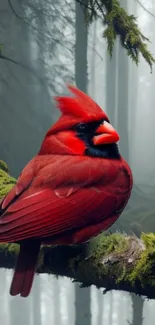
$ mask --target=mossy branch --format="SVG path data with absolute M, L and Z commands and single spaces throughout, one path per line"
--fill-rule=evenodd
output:
M 83 246 L 72 247 L 63 246 L 53 248 L 49 246 L 42 247 L 38 262 L 37 273 L 44 273 L 53 274 L 57 276 L 65 276 L 81 283 L 81 287 L 87 287 L 94 284 L 97 288 L 106 288 L 105 292 L 113 289 L 127 291 L 146 296 L 149 298 L 155 298 L 155 234 L 142 234 L 141 239 L 116 233 L 111 235 L 103 236 L 102 235 L 96 247 L 91 252 L 90 257 L 84 259 L 83 252 Z M 0 244 L 0 267 L 13 269 L 18 252 L 18 245 L 12 244 Z
M 15 178 L 11 177 L 8 173 L 9 173 L 9 170 L 7 164 L 1 160 L 0 161 L 0 200 L 7 194 L 14 185 L 16 182 Z
M 86 21 L 89 25 L 93 21 L 98 17 L 100 18 L 103 24 L 104 28 L 103 36 L 107 41 L 107 47 L 110 57 L 112 57 L 113 47 L 117 37 L 119 37 L 121 44 L 125 49 L 127 51 L 127 55 L 132 58 L 133 61 L 138 65 L 140 58 L 140 53 L 149 65 L 152 73 L 152 66 L 155 62 L 155 59 L 148 49 L 147 46 L 148 38 L 142 34 L 138 26 L 137 22 L 137 18 L 133 15 L 129 15 L 124 8 L 122 8 L 118 0 L 93 0 L 95 1 L 90 0 L 84 1 L 86 0 L 75 0 L 84 8 L 86 19 Z
M 96 244 L 89 246 L 89 255 L 85 254 L 85 249 L 88 245 L 72 246 L 63 246 L 59 247 L 43 246 L 41 249 L 38 261 L 37 273 L 44 273 L 53 274 L 57 276 L 65 276 L 79 282 L 84 286 L 94 285 L 99 288 L 106 288 L 106 292 L 113 289 L 137 293 L 138 294 L 147 296 L 149 298 L 155 298 L 155 234 L 143 234 L 139 240 L 136 236 L 129 236 L 118 233 L 110 235 L 100 235 Z M 13 268 L 18 254 L 19 248 L 18 244 L 9 244 L 0 244 L 0 268 Z M 2 161 L 0 161 L 0 198 L 2 198 L 11 188 L 17 181 L 9 175 L 7 165 Z

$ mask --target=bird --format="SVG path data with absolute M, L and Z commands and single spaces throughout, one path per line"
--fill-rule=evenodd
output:
M 76 245 L 85 243 L 110 227 L 119 217 L 127 204 L 131 194 L 133 183 L 132 172 L 128 164 L 120 154 L 118 145 L 119 135 L 112 125 L 105 111 L 88 95 L 73 85 L 67 85 L 71 95 L 65 96 L 55 96 L 56 107 L 60 110 L 61 115 L 47 132 L 38 152 L 22 171 L 15 185 L 0 203 L 0 242 L 15 243 L 19 244 L 20 248 L 10 289 L 10 295 L 15 296 L 27 297 L 31 291 L 39 253 L 41 245 Z

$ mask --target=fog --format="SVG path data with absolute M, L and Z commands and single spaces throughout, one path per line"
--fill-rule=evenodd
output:
M 155 144 L 155 67 L 151 75 L 149 65 L 141 57 L 138 67 L 131 61 L 117 39 L 114 49 L 112 60 L 109 59 L 105 41 L 102 37 L 104 28 L 100 21 L 96 20 L 92 25 L 86 27 L 82 8 L 72 0 L 45 0 L 0 0 L 0 41 L 5 59 L 0 58 L 0 159 L 6 161 L 13 176 L 18 177 L 23 167 L 37 152 L 47 129 L 54 123 L 59 114 L 51 96 L 67 94 L 66 83 L 74 83 L 81 89 L 88 92 L 107 113 L 111 122 L 119 132 L 121 140 L 119 144 L 121 153 L 129 163 L 132 169 L 134 178 L 134 186 L 131 198 L 126 209 L 110 231 L 122 231 L 139 236 L 141 232 L 155 231 L 154 217 L 155 213 Z M 127 324 L 138 325 L 152 325 L 155 317 L 155 302 L 128 293 L 112 291 L 103 295 L 103 289 L 98 290 L 93 286 L 89 288 L 80 288 L 69 279 L 45 275 L 37 276 L 30 296 L 26 299 L 11 297 L 9 293 L 9 287 L 12 275 L 12 271 L 0 269 L 0 324 L 5 325 L 90 325 L 123 325 Z M 155 57 L 155 5 L 153 0 L 120 0 L 122 6 L 136 15 L 141 32 L 151 40 L 147 47 Z

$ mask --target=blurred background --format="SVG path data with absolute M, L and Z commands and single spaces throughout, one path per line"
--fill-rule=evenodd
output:
M 106 43 L 102 36 L 104 28 L 101 22 L 97 20 L 88 27 L 86 27 L 82 8 L 73 0 L 0 0 L 0 42 L 2 46 L 2 53 L 13 61 L 0 58 L 0 159 L 6 161 L 13 176 L 17 177 L 25 165 L 36 153 L 47 130 L 59 115 L 51 96 L 67 93 L 65 83 L 74 83 L 82 90 L 88 92 L 107 113 L 112 123 L 116 128 L 121 136 L 120 147 L 121 153 L 132 167 L 134 178 L 134 187 L 129 204 L 120 218 L 111 230 L 117 230 L 139 236 L 141 232 L 155 231 L 155 162 L 155 71 L 150 75 L 150 68 L 142 58 L 138 67 L 128 58 L 126 53 L 117 40 L 114 48 L 113 57 L 110 62 L 107 52 Z M 12 275 L 12 271 L 0 269 L 0 325 L 123 325 L 127 324 L 138 325 L 152 325 L 155 317 L 155 300 L 149 301 L 142 297 L 138 297 L 133 294 L 113 291 L 103 295 L 103 290 L 98 290 L 94 287 L 83 289 L 66 278 L 57 278 L 46 275 L 36 276 L 34 285 L 30 296 L 26 299 L 10 297 L 8 292 Z M 121 0 L 121 5 L 130 13 L 135 14 L 142 32 L 151 40 L 148 47 L 155 56 L 155 4 L 153 0 Z

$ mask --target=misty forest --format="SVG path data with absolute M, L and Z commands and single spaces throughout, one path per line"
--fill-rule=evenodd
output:
M 59 115 L 53 96 L 68 94 L 66 83 L 74 84 L 83 91 L 89 94 L 106 112 L 112 124 L 120 135 L 119 145 L 121 153 L 131 167 L 133 174 L 134 184 L 130 200 L 122 215 L 110 229 L 110 234 L 119 232 L 131 236 L 140 237 L 142 232 L 147 233 L 155 232 L 154 216 L 155 212 L 155 148 L 154 144 L 155 136 L 155 69 L 154 65 L 155 47 L 155 4 L 153 0 L 113 0 L 109 1 L 67 0 L 0 0 L 0 159 L 6 163 L 8 167 L 0 161 L 0 171 L 9 172 L 13 179 L 17 179 L 21 171 L 27 163 L 38 151 L 41 143 L 46 132 L 55 121 Z M 28 298 L 10 296 L 9 289 L 13 270 L 3 266 L 0 258 L 0 325 L 9 325 L 123 325 L 127 324 L 138 325 L 152 325 L 155 317 L 155 300 L 130 292 L 118 290 L 105 290 L 94 285 L 86 287 L 80 287 L 79 282 L 64 276 L 50 275 L 45 273 L 35 276 L 34 284 L 31 293 Z M 108 3 L 120 4 L 127 14 L 135 16 L 138 30 L 148 39 L 140 38 L 148 47 L 139 46 L 140 50 L 136 50 L 137 44 L 133 44 L 133 51 L 122 40 L 124 22 L 120 28 L 116 27 L 116 37 L 107 44 L 106 21 L 104 4 L 108 7 Z M 93 3 L 99 6 L 98 15 L 92 10 Z M 0 188 L 0 199 L 4 195 Z M 0 183 L 2 177 L 0 172 Z

